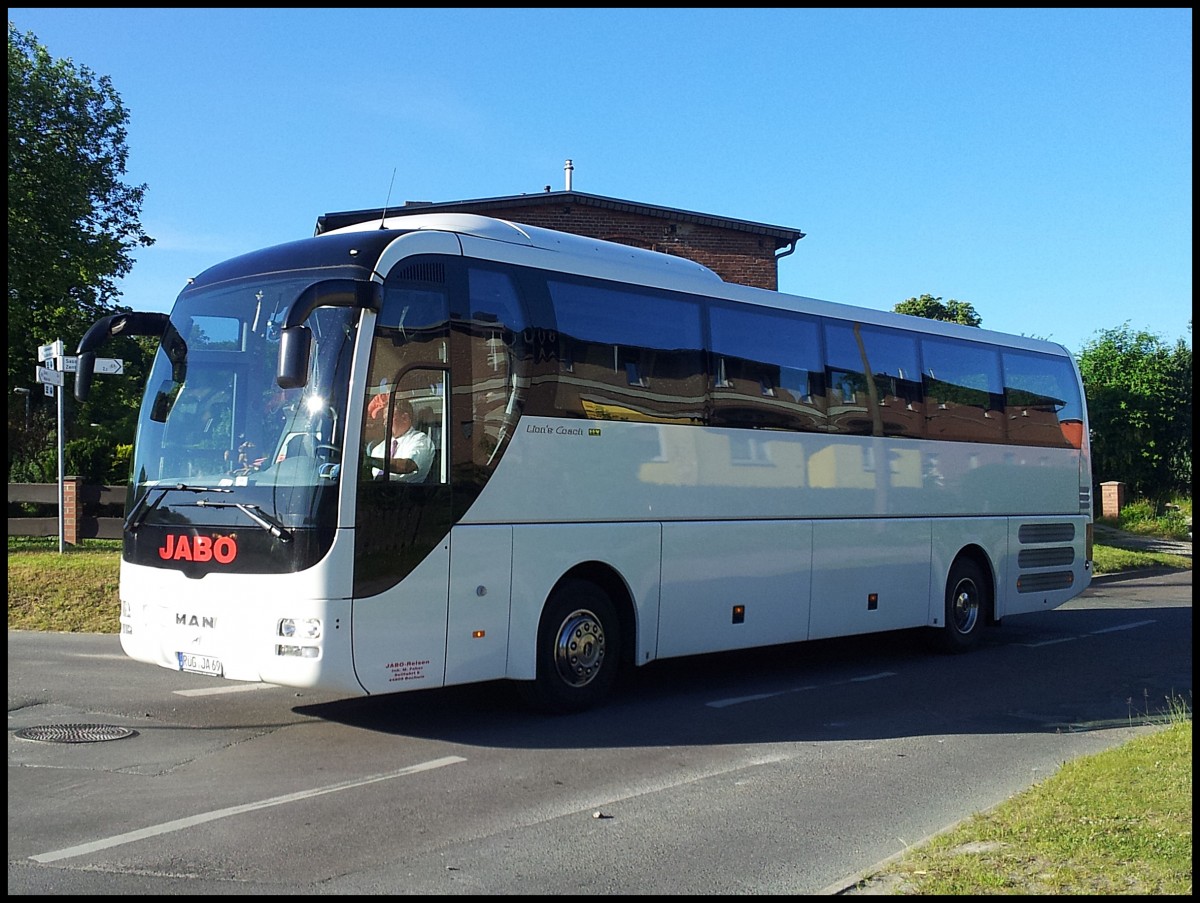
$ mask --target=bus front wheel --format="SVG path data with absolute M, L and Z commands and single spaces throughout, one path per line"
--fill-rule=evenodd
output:
M 963 557 L 954 563 L 948 575 L 945 596 L 945 625 L 936 632 L 938 644 L 943 650 L 954 653 L 967 651 L 977 645 L 989 619 L 991 608 L 991 584 L 983 570 L 976 562 Z
M 560 714 L 582 711 L 598 705 L 611 691 L 619 668 L 621 636 L 616 610 L 606 593 L 593 583 L 571 578 L 563 582 L 552 594 L 543 612 L 538 632 L 536 679 L 521 686 L 527 701 L 543 711 Z

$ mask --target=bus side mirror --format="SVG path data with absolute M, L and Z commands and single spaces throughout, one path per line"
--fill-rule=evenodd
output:
M 87 400 L 94 375 L 94 365 L 95 353 L 89 351 L 77 355 L 77 367 L 74 379 L 74 395 L 77 401 L 83 402 Z
M 307 381 L 308 364 L 311 347 L 311 330 L 303 326 L 284 327 L 281 332 L 276 382 L 281 388 L 290 389 L 303 387 Z
M 95 351 L 109 339 L 118 336 L 150 336 L 159 338 L 172 363 L 176 381 L 182 382 L 186 371 L 187 344 L 172 325 L 168 314 L 153 312 L 122 312 L 103 317 L 93 323 L 79 343 L 76 353 L 78 359 L 74 389 L 75 398 L 82 402 L 87 400 L 94 375 Z

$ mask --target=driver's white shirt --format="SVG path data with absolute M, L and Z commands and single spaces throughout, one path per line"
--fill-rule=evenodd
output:
M 434 445 L 427 434 L 415 428 L 411 428 L 408 432 L 391 440 L 392 449 L 390 457 L 394 458 L 398 457 L 413 460 L 417 466 L 417 470 L 411 473 L 401 474 L 392 472 L 389 476 L 391 481 L 422 482 L 428 473 L 434 456 Z M 384 457 L 386 442 L 379 442 L 372 446 L 369 457 L 382 461 Z M 377 477 L 383 473 L 383 467 L 372 467 L 372 476 Z

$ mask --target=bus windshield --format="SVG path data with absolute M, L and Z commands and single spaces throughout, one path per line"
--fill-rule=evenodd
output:
M 315 280 L 311 274 L 258 277 L 184 291 L 171 314 L 171 325 L 185 349 L 159 347 L 152 365 L 134 449 L 129 510 L 139 514 L 130 531 L 155 523 L 260 530 L 284 544 L 298 535 L 305 538 L 296 548 L 309 548 L 311 541 L 305 531 L 328 535 L 334 524 L 321 524 L 323 510 L 332 521 L 345 433 L 345 413 L 351 358 L 359 310 L 343 307 L 316 307 L 305 323 L 313 336 L 305 386 L 286 390 L 275 383 L 281 328 L 289 306 Z

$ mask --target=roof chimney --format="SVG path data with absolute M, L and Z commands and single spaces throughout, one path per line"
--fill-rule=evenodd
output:
M 572 174 L 574 167 L 571 159 L 567 159 L 564 166 L 565 174 L 565 191 L 572 191 Z

